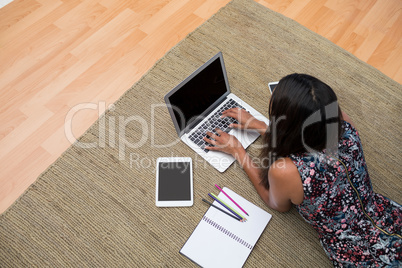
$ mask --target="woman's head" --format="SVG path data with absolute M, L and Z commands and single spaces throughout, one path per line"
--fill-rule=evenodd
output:
M 269 113 L 270 125 L 264 139 L 266 146 L 261 155 L 265 162 L 264 167 L 263 178 L 267 178 L 267 173 L 270 165 L 275 159 L 288 156 L 288 154 L 312 151 L 320 151 L 331 146 L 338 142 L 341 134 L 341 123 L 342 117 L 335 93 L 328 85 L 316 78 L 305 74 L 291 74 L 281 79 L 273 92 L 269 105 Z

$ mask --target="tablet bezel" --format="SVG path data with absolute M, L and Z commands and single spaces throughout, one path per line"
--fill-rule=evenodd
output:
M 279 82 L 280 81 L 275 81 L 277 82 L 269 82 L 268 85 L 269 89 L 271 93 L 272 96 L 273 91 L 272 86 L 276 87 Z
M 188 157 L 159 157 L 158 159 L 157 157 L 156 168 L 156 181 L 155 202 L 156 206 L 161 207 L 181 207 L 192 206 L 193 204 L 193 175 L 192 162 L 192 158 Z M 190 164 L 190 200 L 183 200 L 165 201 L 161 201 L 158 199 L 159 187 L 159 167 L 160 163 L 169 163 L 174 162 L 185 162 Z

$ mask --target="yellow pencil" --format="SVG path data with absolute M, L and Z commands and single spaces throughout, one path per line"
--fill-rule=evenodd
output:
M 222 200 L 212 193 L 210 193 L 214 199 L 215 199 L 223 205 L 225 206 L 234 213 L 244 220 L 248 220 L 247 219 L 234 209 Z

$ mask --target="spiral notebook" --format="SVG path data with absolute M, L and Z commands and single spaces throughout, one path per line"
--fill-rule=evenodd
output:
M 248 257 L 271 218 L 273 216 L 229 189 L 224 186 L 223 191 L 227 194 L 247 212 L 250 216 L 243 215 L 247 217 L 247 222 L 240 222 L 211 206 L 204 215 L 201 220 L 180 251 L 185 256 L 202 267 L 242 267 L 246 261 Z M 233 208 L 238 208 L 222 192 L 217 196 L 225 202 L 231 205 L 233 204 Z M 223 209 L 226 209 L 214 200 L 213 204 Z

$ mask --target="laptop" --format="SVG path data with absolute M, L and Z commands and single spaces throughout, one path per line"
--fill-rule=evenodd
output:
M 268 119 L 238 97 L 229 91 L 230 90 L 222 53 L 219 52 L 164 96 L 164 98 L 177 133 L 181 140 L 219 171 L 224 172 L 236 159 L 230 155 L 222 152 L 208 150 L 204 148 L 209 145 L 203 139 L 208 131 L 214 132 L 218 128 L 236 137 L 242 144 L 246 148 L 259 137 L 259 132 L 252 130 L 244 130 L 234 129 L 227 127 L 232 123 L 236 123 L 233 118 L 220 118 L 223 111 L 234 107 L 238 107 L 244 109 L 249 112 L 256 118 L 263 121 L 268 124 Z

